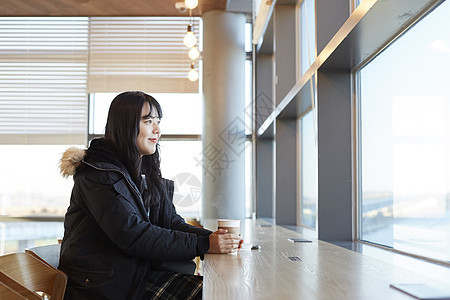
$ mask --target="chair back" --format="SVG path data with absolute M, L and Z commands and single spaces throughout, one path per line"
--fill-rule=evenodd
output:
M 17 293 L 29 299 L 45 299 L 45 297 L 42 298 L 37 295 L 48 295 L 53 300 L 63 300 L 67 282 L 67 276 L 62 272 L 52 267 L 28 253 L 14 253 L 9 255 L 0 256 L 0 282 L 1 282 Z
M 11 288 L 9 287 L 5 284 L 1 282 L 0 283 L 0 299 L 17 300 L 21 300 L 28 299 L 26 298 L 15 291 Z
M 25 252 L 30 254 L 36 257 L 41 259 L 56 269 L 58 268 L 60 255 L 61 244 L 52 244 L 50 245 L 33 247 L 25 250 Z

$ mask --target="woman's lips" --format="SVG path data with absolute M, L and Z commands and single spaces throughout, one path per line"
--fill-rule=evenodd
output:
M 151 141 L 155 143 L 159 142 L 158 141 L 158 139 L 154 138 L 152 139 L 148 139 Z

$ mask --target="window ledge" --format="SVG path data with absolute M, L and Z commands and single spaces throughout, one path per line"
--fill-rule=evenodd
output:
M 445 262 L 441 263 L 429 261 L 405 254 L 395 252 L 395 250 L 390 250 L 374 245 L 368 244 L 364 242 L 333 241 L 331 243 L 376 259 L 416 274 L 420 276 L 424 276 L 440 282 L 444 278 L 450 278 L 450 265 L 447 266 Z
M 430 261 L 402 253 L 396 252 L 396 250 L 390 250 L 379 246 L 358 241 L 353 242 L 351 241 L 329 241 L 329 243 L 354 251 L 366 256 L 377 259 L 383 262 L 415 274 L 419 276 L 423 276 L 434 280 L 438 282 L 442 281 L 443 278 L 450 278 L 450 265 L 445 262 L 439 263 L 437 260 L 436 262 Z M 317 232 L 314 230 L 300 226 L 290 225 L 281 225 L 281 227 L 303 234 L 306 238 L 317 238 Z

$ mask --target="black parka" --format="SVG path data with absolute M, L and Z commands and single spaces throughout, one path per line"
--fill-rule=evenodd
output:
M 178 215 L 172 202 L 174 186 L 172 181 L 163 179 L 168 194 L 159 204 L 150 208 L 159 210 L 157 224 L 151 224 L 139 191 L 126 169 L 104 145 L 103 139 L 92 141 L 83 159 L 79 162 L 72 160 L 77 167 L 74 176 L 74 184 L 69 207 L 66 213 L 64 223 L 65 231 L 62 243 L 59 269 L 66 273 L 68 277 L 65 299 L 140 299 L 145 290 L 146 279 L 149 273 L 163 261 L 176 261 L 189 260 L 202 255 L 208 250 L 211 231 L 189 225 Z

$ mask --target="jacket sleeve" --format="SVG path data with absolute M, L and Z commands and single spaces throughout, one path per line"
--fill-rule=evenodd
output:
M 200 236 L 208 236 L 212 234 L 212 231 L 203 228 L 188 224 L 185 221 L 181 216 L 176 213 L 175 208 L 173 208 L 173 211 L 171 223 L 171 229 L 197 234 L 195 235 Z
M 198 253 L 198 238 L 196 234 L 172 229 L 162 228 L 152 224 L 143 218 L 139 211 L 138 206 L 134 195 L 124 177 L 114 184 L 102 179 L 98 174 L 94 176 L 89 176 L 85 174 L 78 176 L 76 182 L 77 190 L 80 195 L 80 204 L 95 221 L 103 231 L 121 250 L 129 255 L 148 259 L 161 261 L 168 260 L 188 260 L 204 253 Z

